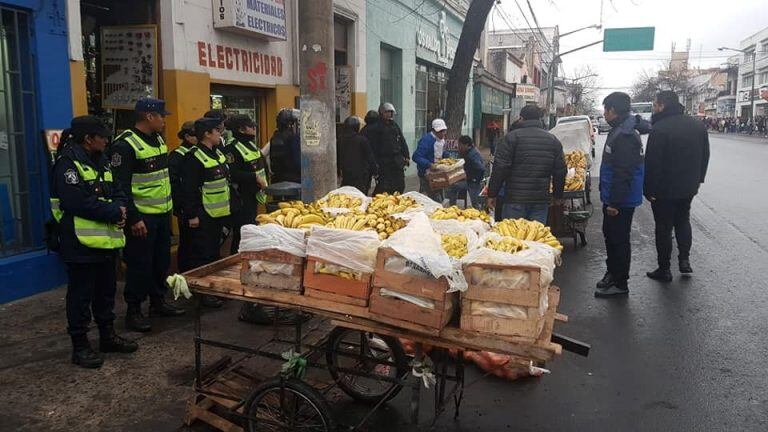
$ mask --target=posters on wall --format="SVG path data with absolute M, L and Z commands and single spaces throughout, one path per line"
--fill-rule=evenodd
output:
M 133 109 L 136 101 L 143 97 L 157 97 L 157 27 L 153 25 L 139 25 L 135 26 L 125 26 L 103 27 L 101 33 L 102 91 L 102 104 L 103 108 L 124 109 Z
M 351 79 L 352 71 L 350 66 L 336 66 L 335 86 L 336 90 L 335 94 L 336 100 L 336 122 L 338 123 L 342 122 L 351 115 Z

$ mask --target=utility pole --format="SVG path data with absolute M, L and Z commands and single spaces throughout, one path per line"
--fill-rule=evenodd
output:
M 334 45 L 333 0 L 328 0 L 298 1 L 299 48 L 300 116 L 302 200 L 309 202 L 321 197 L 337 187 L 336 144 L 335 117 Z

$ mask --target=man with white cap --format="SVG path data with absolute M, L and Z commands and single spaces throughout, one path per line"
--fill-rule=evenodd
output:
M 442 158 L 447 158 L 448 154 L 445 150 L 445 139 L 447 132 L 447 126 L 443 119 L 438 118 L 433 120 L 431 131 L 423 135 L 419 141 L 412 157 L 413 161 L 417 164 L 420 187 L 420 192 L 425 194 L 442 205 L 443 197 L 443 190 L 432 190 L 426 177 L 427 170 L 434 168 L 435 163 Z

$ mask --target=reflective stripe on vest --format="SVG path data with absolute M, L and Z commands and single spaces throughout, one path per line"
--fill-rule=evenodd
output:
M 96 249 L 118 249 L 124 247 L 125 243 L 125 237 L 122 229 L 118 228 L 116 224 L 95 221 L 76 216 L 73 217 L 75 234 L 79 242 L 85 246 Z M 73 161 L 82 179 L 87 183 L 92 183 L 99 180 L 99 176 L 98 172 L 89 166 L 81 164 L 77 161 Z M 112 175 L 110 171 L 105 171 L 101 180 L 106 183 L 112 183 Z M 99 195 L 98 199 L 108 202 L 112 201 Z M 103 190 L 102 186 L 99 190 Z
M 50 198 L 50 200 L 51 212 L 53 217 L 56 222 L 60 222 L 63 216 L 63 213 L 60 208 L 60 200 L 57 198 Z
M 171 187 L 169 173 L 167 166 L 168 149 L 161 137 L 157 136 L 161 146 L 155 147 L 148 144 L 130 129 L 119 137 L 129 143 L 134 150 L 137 161 L 153 158 L 166 159 L 164 163 L 159 164 L 163 168 L 145 173 L 132 173 L 132 185 L 131 189 L 134 203 L 139 211 L 146 214 L 161 214 L 169 212 L 172 208 Z
M 235 147 L 243 158 L 245 163 L 250 163 L 262 157 L 260 150 L 251 150 L 250 148 L 238 141 L 235 142 Z M 257 201 L 263 204 L 266 203 L 267 197 L 264 191 L 261 190 L 257 192 L 256 197 Z M 262 168 L 263 169 L 256 170 L 255 174 L 265 180 L 268 185 L 268 180 L 266 176 L 266 171 Z
M 228 180 L 225 176 L 218 179 L 205 181 L 201 187 L 202 201 L 204 209 L 208 215 L 214 218 L 219 218 L 231 215 L 230 204 L 230 192 Z M 193 154 L 202 164 L 207 171 L 211 171 L 220 166 L 224 166 L 226 162 L 226 157 L 216 148 L 217 159 L 213 159 L 207 156 L 204 151 L 197 151 Z
M 185 155 L 195 147 L 187 147 L 183 145 L 180 145 L 173 151 L 183 156 Z

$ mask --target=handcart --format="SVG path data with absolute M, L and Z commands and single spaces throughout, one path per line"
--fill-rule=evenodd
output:
M 195 395 L 189 400 L 186 424 L 201 420 L 220 430 L 235 431 L 312 431 L 359 430 L 384 403 L 393 398 L 405 387 L 411 388 L 410 422 L 414 427 L 432 425 L 449 406 L 453 406 L 457 418 L 466 386 L 462 351 L 488 351 L 510 355 L 510 362 L 521 366 L 542 365 L 566 349 L 587 356 L 589 346 L 552 333 L 555 319 L 564 320 L 568 318 L 556 313 L 560 290 L 551 288 L 544 330 L 536 340 L 495 337 L 450 327 L 439 330 L 420 328 L 418 324 L 404 328 L 375 320 L 368 312 L 368 308 L 308 297 L 294 292 L 249 288 L 245 297 L 240 280 L 240 257 L 235 255 L 185 273 L 191 290 L 199 297 L 203 294 L 248 301 L 314 314 L 325 320 L 295 321 L 292 331 L 285 327 L 276 330 L 272 339 L 256 347 L 237 345 L 206 338 L 203 333 L 199 300 L 195 316 Z M 339 424 L 325 398 L 337 388 L 356 400 L 370 405 L 370 411 L 352 424 Z M 255 356 L 284 362 L 282 372 L 272 377 L 260 377 L 241 366 L 244 360 Z M 435 400 L 434 412 L 427 424 L 419 425 L 420 397 L 424 381 L 431 381 Z M 212 347 L 240 353 L 239 360 L 227 357 L 203 368 L 203 347 Z M 307 368 L 325 369 L 330 373 L 332 385 L 313 382 L 305 373 Z M 414 342 L 414 351 L 409 357 L 400 341 L 401 337 Z M 434 348 L 428 357 L 423 350 L 427 345 Z

